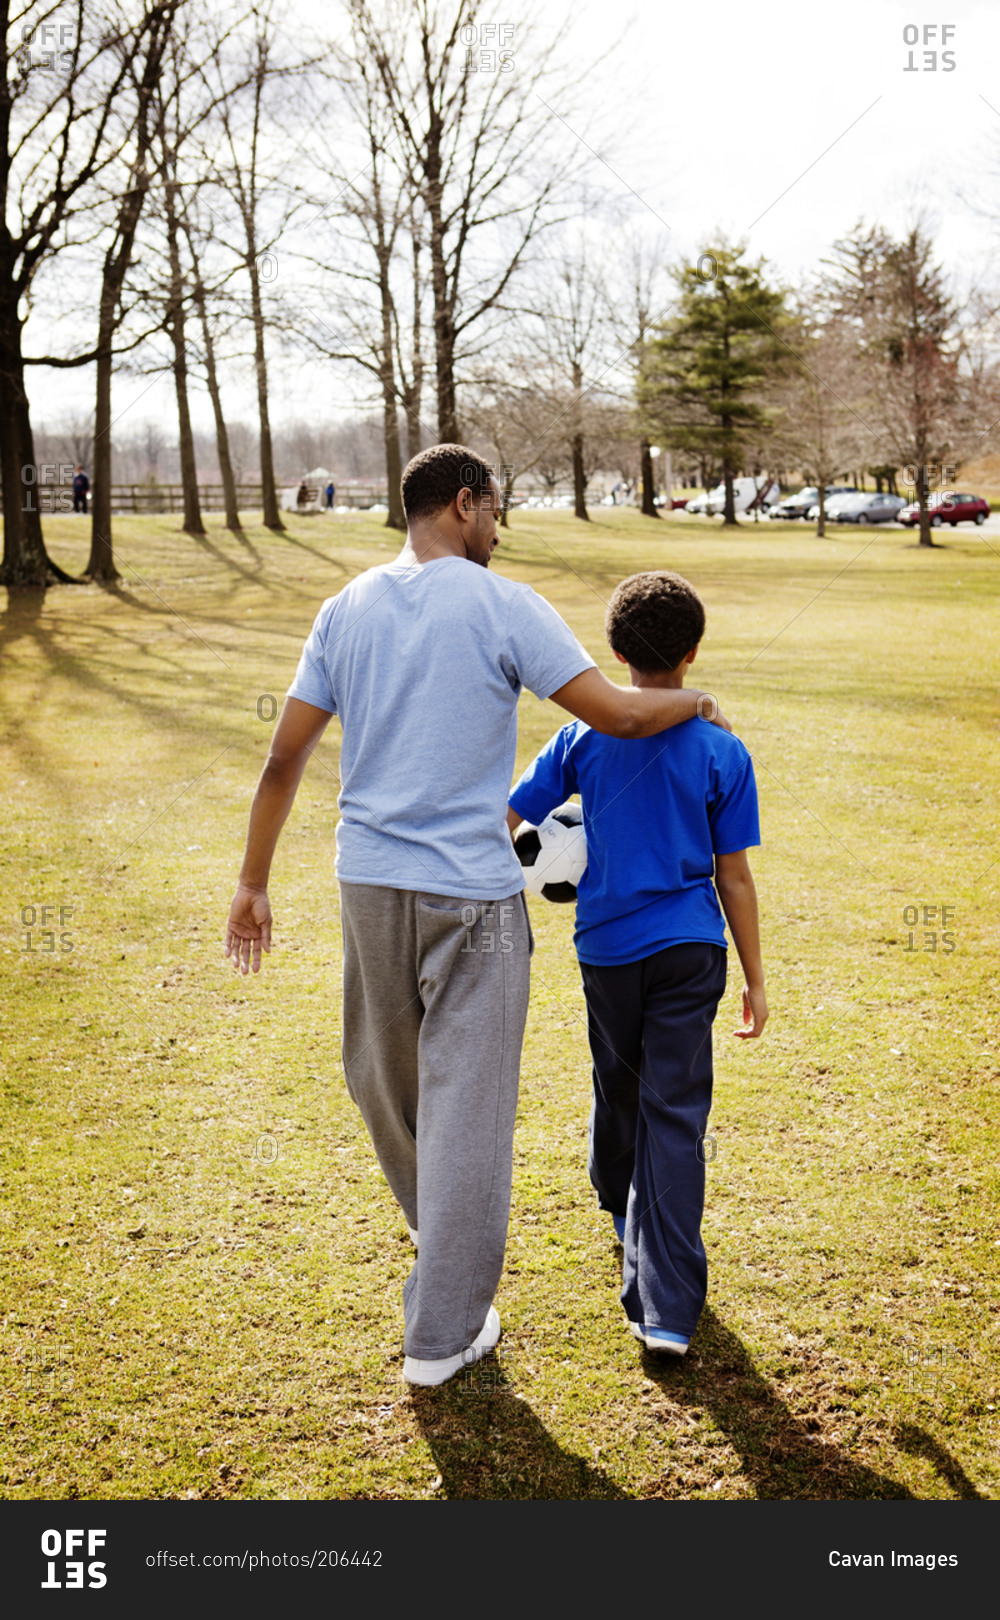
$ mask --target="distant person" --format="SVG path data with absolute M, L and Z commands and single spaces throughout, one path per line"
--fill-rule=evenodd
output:
M 335 486 L 332 480 L 326 485 L 325 496 L 326 510 L 332 510 L 334 505 L 335 493 Z
M 89 480 L 81 465 L 76 465 L 72 486 L 73 496 L 73 512 L 87 515 L 87 501 L 90 485 Z
M 297 494 L 297 506 L 300 510 L 305 508 L 309 502 L 309 491 L 307 483 L 304 478 L 299 487 Z

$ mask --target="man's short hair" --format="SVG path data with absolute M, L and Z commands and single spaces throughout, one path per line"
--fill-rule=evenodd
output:
M 464 445 L 443 443 L 424 450 L 410 460 L 402 475 L 402 498 L 407 521 L 431 517 L 449 505 L 463 487 L 468 487 L 477 495 L 488 495 L 492 471 L 488 463 Z
M 686 655 L 699 643 L 704 633 L 706 619 L 704 607 L 694 588 L 677 573 L 663 570 L 635 574 L 622 581 L 613 593 L 606 617 L 606 635 L 611 648 L 642 674 L 653 674 L 675 669 Z

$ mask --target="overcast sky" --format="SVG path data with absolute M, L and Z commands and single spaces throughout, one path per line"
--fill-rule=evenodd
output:
M 939 257 L 961 286 L 987 272 L 1000 239 L 1000 6 L 949 1 L 948 6 L 855 0 L 818 8 L 778 0 L 711 0 L 665 9 L 660 0 L 591 0 L 574 8 L 565 50 L 568 71 L 589 63 L 580 111 L 567 138 L 579 141 L 589 173 L 654 230 L 662 230 L 671 253 L 688 257 L 719 227 L 768 259 L 779 276 L 794 283 L 814 271 L 833 241 L 863 217 L 898 230 L 921 208 L 935 231 Z M 50 426 L 73 409 L 92 409 L 90 370 L 78 374 L 34 372 L 30 382 L 35 421 Z M 333 400 L 347 395 L 348 378 L 317 375 L 310 383 L 324 395 L 318 412 L 305 400 L 301 363 L 274 366 L 275 416 L 330 415 Z M 115 414 L 172 420 L 172 385 L 165 377 L 149 389 L 147 381 L 120 379 L 115 384 Z M 561 0 L 503 6 L 499 2 L 477 12 L 477 23 L 512 26 L 515 72 L 520 18 L 530 17 L 554 28 L 567 11 Z M 292 38 L 307 28 L 336 29 L 338 8 L 312 0 L 288 0 L 282 25 Z M 244 397 L 227 397 L 229 415 L 252 419 L 254 402 L 248 385 Z M 977 215 L 970 203 L 996 207 L 998 223 Z M 211 415 L 198 398 L 195 416 L 207 427 Z M 33 350 L 43 335 L 32 328 Z

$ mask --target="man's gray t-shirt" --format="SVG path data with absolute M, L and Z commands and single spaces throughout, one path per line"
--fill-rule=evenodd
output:
M 392 563 L 366 571 L 321 606 L 288 695 L 340 716 L 343 728 L 336 870 L 339 880 L 480 900 L 503 898 L 524 888 L 522 874 L 504 820 L 515 765 L 517 700 L 523 686 L 544 699 L 594 663 L 554 609 L 527 585 L 508 581 L 463 558 L 448 557 L 421 564 Z

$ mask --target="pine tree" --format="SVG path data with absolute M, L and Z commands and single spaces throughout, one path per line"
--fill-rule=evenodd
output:
M 785 292 L 766 283 L 762 260 L 753 265 L 744 260 L 745 245 L 708 244 L 695 263 L 681 266 L 675 273 L 679 294 L 676 311 L 648 344 L 638 398 L 644 416 L 672 446 L 721 463 L 725 492 L 724 524 L 736 525 L 733 479 L 772 430 L 777 413 L 765 403 L 772 382 L 796 364 L 794 348 L 788 340 L 789 322 Z

